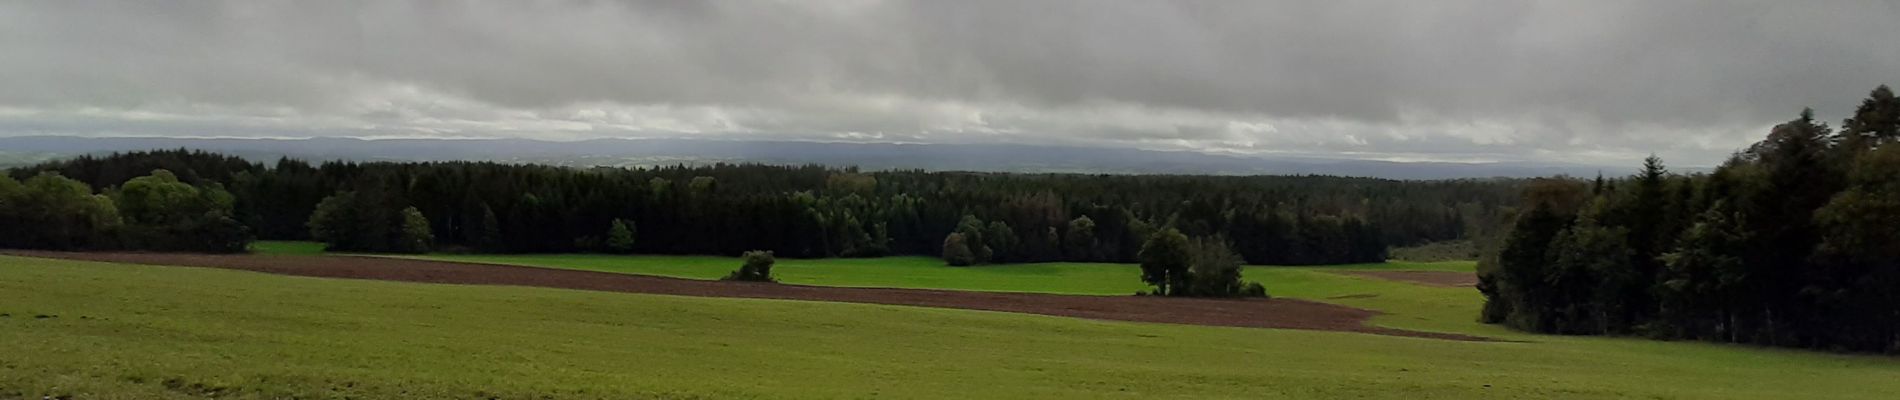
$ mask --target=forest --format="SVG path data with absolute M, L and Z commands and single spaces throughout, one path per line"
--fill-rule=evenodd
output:
M 867 172 L 852 168 L 734 164 L 648 168 L 578 168 L 480 162 L 307 162 L 285 158 L 265 164 L 225 155 L 178 149 L 86 156 L 14 169 L 0 186 L 0 219 L 49 229 L 10 231 L 0 246 L 65 249 L 106 248 L 240 252 L 246 239 L 321 240 L 334 250 L 381 252 L 602 252 L 736 255 L 748 250 L 768 250 L 782 257 L 867 257 L 898 254 L 941 256 L 950 246 L 968 250 L 959 264 L 1065 261 L 1135 262 L 1145 238 L 1170 227 L 1189 237 L 1225 240 L 1246 263 L 1284 265 L 1383 262 L 1390 246 L 1463 239 L 1502 232 L 1524 181 L 1509 179 L 1410 181 L 1322 176 L 1205 176 L 982 173 L 903 170 Z M 144 206 L 132 190 L 142 180 L 160 180 L 178 196 L 206 198 L 189 206 Z M 171 230 L 165 237 L 203 237 L 190 243 L 160 243 L 128 239 L 134 231 Z M 141 209 L 169 209 L 161 222 L 142 215 Z
M 1661 160 L 1651 156 L 1640 173 L 1629 178 L 1588 181 L 1560 177 L 1527 184 L 1522 209 L 1497 249 L 1480 262 L 1480 290 L 1488 297 L 1481 320 L 1525 330 L 1550 333 L 1630 335 L 1850 351 L 1900 351 L 1900 228 L 1900 124 L 1900 101 L 1887 86 L 1879 86 L 1837 130 L 1814 119 L 1811 109 L 1771 129 L 1766 138 L 1735 154 L 1712 173 L 1687 175 L 1668 172 Z

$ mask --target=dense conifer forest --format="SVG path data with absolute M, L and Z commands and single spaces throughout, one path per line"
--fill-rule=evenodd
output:
M 1143 240 L 1161 229 L 1174 228 L 1189 236 L 1226 239 L 1246 262 L 1256 264 L 1322 264 L 1384 261 L 1388 247 L 1483 236 L 1500 230 L 1514 204 L 1520 179 L 1409 181 L 1321 176 L 1195 176 L 1042 174 L 893 171 L 872 172 L 817 166 L 722 165 L 641 169 L 560 167 L 472 162 L 393 163 L 309 162 L 287 159 L 262 164 L 231 156 L 183 150 L 162 150 L 82 157 L 16 169 L 9 174 L 19 181 L 66 188 L 70 202 L 101 192 L 102 203 L 126 203 L 115 194 L 130 182 L 164 169 L 180 187 L 224 199 L 209 211 L 195 210 L 178 220 L 232 219 L 250 236 L 263 239 L 318 239 L 338 250 L 369 251 L 572 252 L 576 251 L 736 255 L 748 250 L 768 250 L 785 257 L 864 257 L 897 254 L 941 255 L 952 232 L 970 250 L 970 263 L 1061 261 L 1135 262 Z M 67 239 L 6 238 L 6 246 L 43 248 L 148 247 L 116 239 L 90 240 L 78 233 Z M 78 222 L 88 211 L 76 209 L 51 213 L 34 212 L 0 218 L 40 218 L 43 214 Z M 101 217 L 86 230 L 113 231 L 118 217 Z M 242 245 L 162 247 L 167 249 L 236 250 Z
M 1889 88 L 1881 85 L 1836 130 L 1813 118 L 1812 110 L 1773 128 L 1765 139 L 1737 153 L 1711 174 L 1670 174 L 1660 159 L 1650 158 L 1638 176 L 1607 180 L 1547 179 L 1528 185 L 1524 209 L 1498 250 L 1480 264 L 1481 289 L 1488 298 L 1482 320 L 1532 331 L 1571 334 L 1639 334 L 1658 337 L 1858 351 L 1900 351 L 1900 145 L 1900 103 Z

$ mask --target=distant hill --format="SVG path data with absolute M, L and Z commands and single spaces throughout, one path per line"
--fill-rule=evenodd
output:
M 1410 162 L 1291 157 L 1253 157 L 1177 151 L 999 144 L 916 144 L 701 140 L 697 139 L 602 139 L 579 141 L 551 141 L 520 139 L 375 139 L 335 138 L 281 139 L 25 136 L 0 138 L 0 163 L 19 164 L 41 161 L 51 157 L 168 148 L 187 148 L 221 152 L 259 160 L 289 157 L 310 160 L 405 161 L 473 160 L 577 166 L 640 166 L 752 162 L 771 164 L 816 164 L 859 167 L 870 170 L 894 169 L 1137 174 L 1289 175 L 1313 174 L 1408 179 L 1429 179 L 1544 176 L 1563 174 L 1583 176 L 1628 174 L 1634 167 L 1520 162 L 1482 163 Z

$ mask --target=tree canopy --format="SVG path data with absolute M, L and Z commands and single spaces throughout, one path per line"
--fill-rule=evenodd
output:
M 1660 337 L 1860 351 L 1900 351 L 1900 232 L 1900 146 L 1893 145 L 1900 124 L 1893 92 L 1881 85 L 1837 131 L 1814 119 L 1811 109 L 1771 129 L 1767 136 L 1709 174 L 1670 174 L 1654 156 L 1636 176 L 1597 184 L 1587 192 L 1582 182 L 1558 179 L 1526 187 L 1526 207 L 1497 251 L 1480 265 L 1480 289 L 1488 298 L 1482 319 L 1526 330 L 1572 334 L 1639 334 Z

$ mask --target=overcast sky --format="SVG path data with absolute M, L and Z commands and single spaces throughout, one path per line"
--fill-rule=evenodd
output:
M 683 1 L 291 2 L 0 1 L 0 135 L 288 137 L 516 137 L 563 140 L 605 137 L 685 137 L 957 143 L 1062 144 L 1403 160 L 1540 160 L 1625 165 L 1653 152 L 1679 165 L 1711 165 L 1809 106 L 1834 125 L 1878 83 L 1900 83 L 1900 1 L 1109 1 Z

